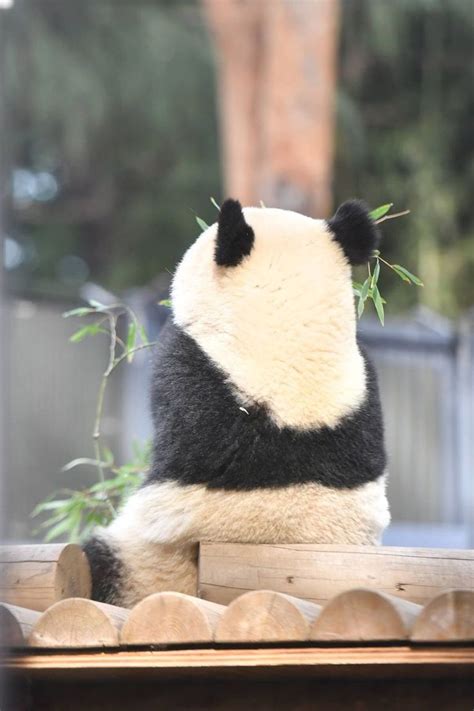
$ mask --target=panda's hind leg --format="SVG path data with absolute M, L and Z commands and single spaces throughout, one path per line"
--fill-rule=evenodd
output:
M 89 560 L 92 577 L 92 599 L 125 607 L 131 607 L 149 594 L 162 591 L 174 591 L 195 595 L 197 587 L 197 544 L 165 544 L 155 543 L 139 537 L 130 540 L 127 536 L 121 538 L 115 525 L 113 533 L 106 529 L 101 529 L 84 545 L 84 550 Z

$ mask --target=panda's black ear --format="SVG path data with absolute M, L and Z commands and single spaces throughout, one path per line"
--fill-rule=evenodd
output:
M 339 243 L 351 265 L 359 265 L 368 261 L 373 251 L 377 248 L 380 238 L 380 233 L 375 223 L 370 216 L 368 207 L 364 202 L 356 200 L 349 200 L 340 206 L 333 217 L 328 221 L 328 225 L 333 234 L 335 240 Z
M 215 251 L 215 260 L 217 264 L 221 266 L 234 267 L 238 265 L 244 257 L 250 254 L 254 241 L 254 231 L 246 222 L 243 213 L 241 205 L 238 201 L 231 199 L 227 199 L 221 206 L 218 223 L 218 227 Z

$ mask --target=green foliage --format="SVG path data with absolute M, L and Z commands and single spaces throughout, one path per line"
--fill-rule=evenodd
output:
M 85 317 L 93 321 L 78 329 L 69 340 L 77 344 L 87 337 L 105 333 L 109 340 L 109 359 L 99 387 L 95 419 L 92 436 L 95 457 L 81 457 L 70 462 L 63 468 L 64 472 L 74 471 L 78 467 L 95 467 L 98 472 L 98 482 L 80 491 L 70 488 L 62 489 L 37 505 L 31 515 L 35 517 L 47 515 L 37 530 L 45 533 L 45 542 L 66 536 L 71 541 L 84 540 L 95 526 L 109 524 L 120 505 L 142 481 L 149 466 L 151 447 L 149 442 L 142 445 L 134 443 L 132 461 L 118 466 L 110 449 L 102 443 L 101 425 L 106 388 L 111 374 L 124 361 L 131 362 L 137 351 L 153 346 L 157 342 L 150 342 L 141 323 L 132 309 L 126 304 L 118 303 L 107 306 L 91 299 L 88 307 L 77 308 L 62 314 L 66 318 Z M 118 324 L 121 319 L 128 320 L 126 342 L 118 336 Z
M 107 525 L 112 519 L 117 508 L 142 482 L 149 467 L 151 447 L 149 441 L 143 445 L 134 444 L 134 457 L 129 463 L 119 466 L 115 464 L 112 452 L 104 447 L 103 449 L 104 459 L 100 462 L 94 459 L 83 458 L 72 461 L 64 467 L 64 471 L 74 470 L 81 466 L 100 466 L 107 476 L 104 480 L 100 480 L 91 486 L 79 491 L 72 489 L 62 489 L 37 505 L 32 513 L 32 517 L 47 515 L 38 527 L 38 531 L 46 532 L 43 539 L 47 542 L 66 536 L 70 542 L 82 541 L 89 536 L 94 527 Z
M 384 279 L 384 292 L 393 312 L 404 311 L 419 301 L 438 312 L 454 317 L 474 303 L 474 213 L 471 206 L 474 187 L 472 115 L 474 111 L 474 63 L 471 58 L 474 39 L 474 16 L 471 3 L 463 0 L 403 0 L 359 0 L 342 4 L 340 70 L 338 90 L 338 126 L 336 146 L 335 201 L 337 205 L 348 195 L 364 195 L 371 204 L 380 204 L 388 193 L 414 211 L 410 221 L 394 221 L 384 235 L 383 252 L 388 262 L 395 263 Z M 395 267 L 408 261 L 426 285 L 423 291 L 401 288 L 401 273 Z
M 359 319 L 363 315 L 367 300 L 371 299 L 378 317 L 383 327 L 385 319 L 384 306 L 387 302 L 380 294 L 378 283 L 381 269 L 380 264 L 383 263 L 405 282 L 419 286 L 424 286 L 421 280 L 405 268 L 399 265 L 395 265 L 390 263 L 381 257 L 380 251 L 376 250 L 371 258 L 375 260 L 372 272 L 370 262 L 367 265 L 368 275 L 363 283 L 353 281 L 353 288 L 354 294 L 358 297 L 357 312 Z M 377 224 L 385 220 L 399 217 L 408 213 L 406 211 L 399 213 L 390 215 L 389 213 L 394 203 L 389 203 L 378 207 L 371 211 L 370 216 Z

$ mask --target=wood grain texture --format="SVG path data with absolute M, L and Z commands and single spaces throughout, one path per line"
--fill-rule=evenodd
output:
M 43 613 L 32 630 L 29 641 L 31 646 L 47 648 L 68 648 L 109 647 L 118 646 L 119 640 L 119 632 L 127 618 L 129 614 L 129 610 L 98 602 L 80 598 L 70 598 L 56 603 Z
M 39 612 L 16 606 L 5 603 L 0 603 L 0 647 L 19 647 L 26 646 L 28 638 L 34 625 L 38 620 L 40 616 Z
M 366 587 L 423 605 L 443 590 L 457 588 L 472 588 L 474 579 L 474 550 L 422 549 L 385 547 L 294 544 L 282 545 L 201 543 L 200 549 L 199 570 L 199 596 L 226 605 L 244 592 L 263 588 L 303 598 L 322 605 L 336 595 L 350 588 Z
M 229 605 L 217 626 L 215 637 L 216 642 L 266 642 L 289 641 L 303 641 L 308 639 L 311 624 L 320 612 L 320 606 L 286 595 L 266 590 L 259 590 L 249 592 L 239 597 Z
M 407 639 L 415 620 L 422 609 L 419 605 L 393 596 L 363 588 L 358 588 L 347 591 L 336 596 L 325 605 L 320 615 L 316 618 L 311 627 L 310 636 L 311 640 L 328 641 L 378 641 L 401 640 Z
M 3 668 L 9 672 L 26 673 L 32 678 L 66 679 L 79 678 L 106 678 L 110 676 L 125 678 L 154 678 L 228 677 L 242 676 L 246 678 L 282 678 L 282 674 L 313 677 L 319 674 L 325 678 L 331 676 L 352 678 L 356 675 L 385 676 L 426 676 L 447 674 L 471 677 L 474 672 L 474 646 L 436 646 L 411 648 L 407 645 L 392 646 L 275 648 L 245 649 L 195 649 L 152 651 L 133 651 L 33 654 L 20 654 L 3 658 Z
M 0 546 L 0 601 L 39 611 L 43 611 L 56 602 L 69 597 L 90 597 L 91 589 L 91 579 L 89 565 L 85 555 L 79 546 L 74 544 L 46 544 L 42 545 L 30 545 Z
M 474 642 L 474 590 L 458 590 L 448 591 L 437 596 L 427 604 L 420 614 L 414 626 L 411 638 L 416 641 L 467 641 Z
M 150 644 L 212 642 L 214 635 L 215 629 L 225 610 L 223 606 L 187 595 L 173 592 L 164 592 L 151 595 L 144 599 L 133 608 L 121 632 L 120 640 L 122 644 Z

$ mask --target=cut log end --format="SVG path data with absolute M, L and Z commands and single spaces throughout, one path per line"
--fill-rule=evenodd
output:
M 221 617 L 225 608 L 220 605 L 212 603 L 184 594 L 173 592 L 163 592 L 150 595 L 135 606 L 123 628 L 121 635 L 121 644 L 154 644 L 208 642 L 213 641 L 216 624 Z
M 40 617 L 40 613 L 29 609 L 5 603 L 0 603 L 0 647 L 9 648 L 26 646 L 28 643 L 28 638 L 33 627 Z
M 91 594 L 91 585 L 92 587 L 90 568 L 87 558 L 85 554 L 80 547 L 74 544 L 67 544 L 61 551 L 57 563 L 55 583 L 55 590 L 56 600 L 60 600 L 73 597 L 84 598 L 89 598 Z
M 296 598 L 266 590 L 259 590 L 246 593 L 233 601 L 227 609 L 217 627 L 215 639 L 219 642 L 253 642 L 298 641 L 308 639 L 310 625 L 320 612 L 320 606 Z
M 79 546 L 74 544 L 46 544 L 42 545 L 0 546 L 0 599 L 8 603 L 33 610 L 43 611 L 56 602 L 69 597 L 90 597 L 91 589 L 91 578 L 89 564 L 85 555 Z
M 415 641 L 431 642 L 436 641 L 474 641 L 474 590 L 453 590 L 442 593 L 431 600 L 421 612 L 414 626 L 411 638 Z
M 79 598 L 70 598 L 56 603 L 43 613 L 31 632 L 29 643 L 34 647 L 57 648 L 110 647 L 117 646 L 119 642 L 119 631 L 128 615 L 128 610 L 101 603 Z
M 338 595 L 328 602 L 313 624 L 310 635 L 311 639 L 316 641 L 382 641 L 406 639 L 409 635 L 411 627 L 421 609 L 419 605 L 385 594 L 367 589 L 361 588 L 346 591 Z

